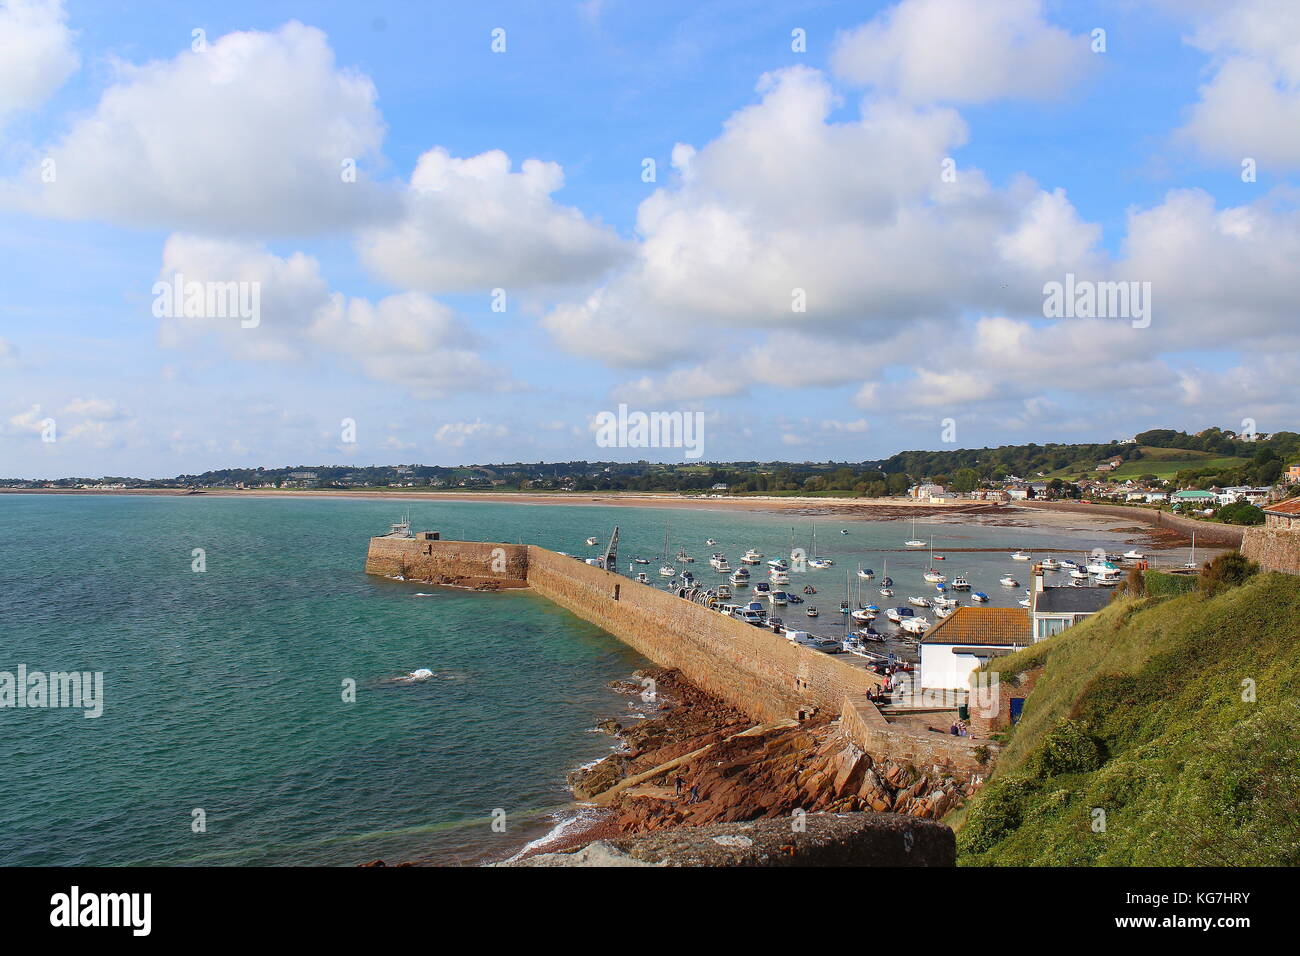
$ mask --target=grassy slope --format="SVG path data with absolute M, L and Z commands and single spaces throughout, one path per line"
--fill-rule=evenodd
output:
M 1300 863 L 1300 588 L 1300 578 L 1269 573 L 1211 599 L 1197 593 L 1164 600 L 1119 601 L 1089 621 L 996 664 L 1003 673 L 1016 673 L 1037 660 L 1049 661 L 988 785 L 953 822 L 959 829 L 960 863 L 969 865 L 1239 865 Z M 1093 807 L 1106 810 L 1105 832 L 1093 833 Z M 1242 680 L 1253 679 L 1257 702 L 1242 702 Z
M 1051 473 L 1048 477 L 1070 478 L 1085 470 L 1090 477 L 1108 477 L 1125 479 L 1145 474 L 1153 474 L 1162 478 L 1171 477 L 1180 470 L 1211 467 L 1224 469 L 1247 464 L 1249 459 L 1234 457 L 1216 457 L 1206 452 L 1190 450 L 1140 446 L 1144 458 L 1135 461 L 1125 462 L 1113 472 L 1101 473 L 1094 471 L 1095 461 L 1080 461 Z

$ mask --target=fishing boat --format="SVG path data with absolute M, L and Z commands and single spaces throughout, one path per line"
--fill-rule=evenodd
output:
M 759 564 L 763 557 L 763 554 L 755 549 L 750 548 L 741 559 L 742 563 L 753 565 Z
M 972 592 L 971 597 L 972 601 L 980 603 L 985 603 L 989 602 L 989 598 L 987 594 L 983 592 Z
M 905 547 L 916 548 L 925 547 L 925 542 L 916 538 L 916 519 L 912 518 L 912 539 L 904 542 Z
M 1003 587 L 1019 587 L 1019 582 L 1014 577 L 1008 574 L 1002 577 L 999 582 Z
M 969 591 L 971 587 L 964 573 L 955 575 L 949 587 L 955 591 Z
M 908 603 L 914 606 L 919 607 L 927 608 L 931 606 L 930 600 L 923 596 L 914 596 L 908 598 Z
M 819 613 L 816 607 L 811 606 L 805 610 L 806 616 L 810 618 L 815 618 L 819 617 Z

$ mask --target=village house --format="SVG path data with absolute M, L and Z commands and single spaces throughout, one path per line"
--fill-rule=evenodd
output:
M 1123 464 L 1124 460 L 1122 457 L 1116 456 L 1097 464 L 1095 471 L 1100 472 L 1107 472 L 1115 470 Z
M 1029 612 L 1022 608 L 995 608 L 962 606 L 922 637 L 920 682 L 923 688 L 964 690 L 968 687 L 970 674 L 989 659 L 1011 653 L 1032 643 Z
M 1292 483 L 1300 482 L 1300 464 L 1293 464 L 1288 467 L 1284 477 L 1287 482 Z
M 1033 572 L 1033 586 L 1031 593 L 1032 638 L 1035 643 L 1059 633 L 1105 607 L 1111 599 L 1113 592 L 1102 587 L 1045 587 L 1043 569 L 1036 565 Z
M 1174 493 L 1170 499 L 1171 504 L 1185 506 L 1201 508 L 1212 508 L 1218 504 L 1218 498 L 1214 492 L 1198 490 L 1182 490 Z

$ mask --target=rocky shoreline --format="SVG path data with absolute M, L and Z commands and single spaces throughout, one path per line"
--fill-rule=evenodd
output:
M 741 822 L 797 817 L 797 813 L 888 814 L 937 821 L 971 794 L 973 783 L 962 775 L 930 773 L 864 753 L 838 732 L 835 722 L 827 718 L 811 721 L 758 724 L 741 712 L 692 686 L 675 670 L 651 669 L 636 672 L 636 681 L 620 682 L 616 689 L 639 694 L 645 680 L 653 680 L 659 709 L 649 718 L 633 722 L 603 721 L 600 728 L 620 739 L 621 749 L 598 763 L 569 773 L 568 781 L 576 799 L 595 807 L 588 824 L 531 846 L 520 858 L 571 851 L 597 841 L 610 841 L 650 833 Z

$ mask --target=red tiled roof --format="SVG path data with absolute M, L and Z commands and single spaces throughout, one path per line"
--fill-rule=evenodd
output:
M 923 636 L 923 644 L 981 645 L 1027 645 L 1032 642 L 1029 611 L 1022 608 L 992 608 L 963 606 Z
M 1300 515 L 1300 497 L 1296 497 L 1288 500 L 1265 506 L 1264 511 L 1267 512 L 1288 515 Z

